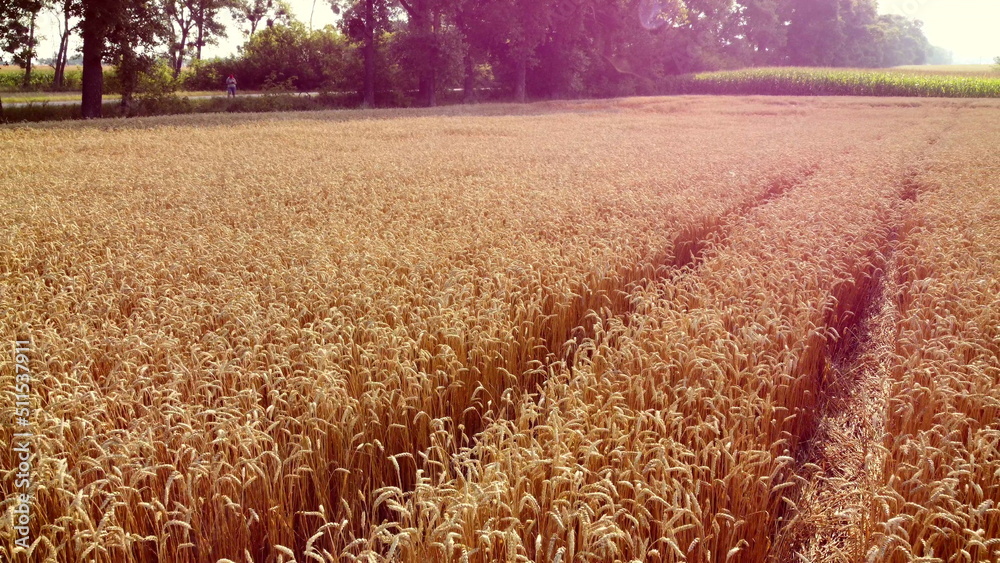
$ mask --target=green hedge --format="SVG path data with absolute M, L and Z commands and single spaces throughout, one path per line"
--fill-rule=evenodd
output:
M 286 111 L 305 111 L 357 107 L 361 102 L 360 97 L 354 94 L 322 94 L 310 96 L 302 96 L 287 94 L 256 96 L 244 96 L 232 98 L 191 99 L 174 95 L 141 97 L 135 100 L 130 116 L 144 116 L 223 112 L 240 113 L 256 113 Z M 9 123 L 79 119 L 80 104 L 54 104 L 41 102 L 4 107 L 4 121 Z M 119 101 L 104 102 L 103 117 L 123 117 L 123 112 Z

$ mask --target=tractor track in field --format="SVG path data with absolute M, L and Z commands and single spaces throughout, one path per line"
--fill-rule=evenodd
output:
M 585 342 L 595 337 L 595 323 L 614 318 L 620 318 L 627 324 L 635 309 L 628 297 L 633 289 L 696 272 L 709 250 L 724 244 L 731 226 L 754 210 L 781 198 L 810 179 L 820 168 L 815 162 L 802 167 L 793 173 L 773 176 L 757 196 L 702 224 L 685 229 L 675 237 L 671 249 L 624 272 L 619 272 L 619 282 L 612 291 L 595 291 L 584 285 L 574 291 L 576 296 L 570 303 L 547 301 L 541 318 L 555 319 L 562 315 L 564 329 L 557 329 L 553 321 L 542 342 L 524 343 L 533 351 L 527 364 L 537 368 L 529 370 L 511 366 L 509 371 L 518 378 L 516 384 L 505 389 L 493 390 L 497 398 L 513 391 L 503 404 L 489 416 L 482 412 L 466 412 L 460 422 L 465 428 L 457 443 L 467 442 L 470 447 L 477 443 L 479 435 L 491 422 L 515 419 L 522 398 L 530 394 L 541 400 L 543 386 L 553 371 L 565 370 L 571 374 L 580 358 L 577 353 Z M 565 316 L 567 311 L 573 312 L 567 322 Z
M 585 285 L 577 288 L 571 302 L 546 301 L 543 318 L 562 316 L 562 329 L 552 328 L 541 340 L 523 344 L 531 350 L 528 370 L 516 369 L 508 370 L 518 379 L 505 389 L 493 390 L 495 396 L 507 395 L 503 401 L 494 401 L 493 411 L 487 414 L 480 407 L 467 409 L 459 422 L 463 428 L 457 442 L 470 449 L 466 455 L 475 456 L 472 450 L 489 424 L 515 419 L 525 398 L 537 403 L 544 400 L 543 386 L 551 374 L 564 371 L 572 375 L 576 363 L 586 359 L 585 343 L 595 337 L 596 323 L 616 318 L 627 324 L 636 310 L 628 297 L 634 289 L 689 275 L 695 275 L 714 249 L 726 246 L 732 226 L 758 209 L 781 199 L 812 178 L 821 168 L 815 163 L 790 174 L 772 177 L 755 198 L 703 223 L 684 230 L 674 238 L 672 249 L 619 274 L 619 281 L 612 290 L 593 290 Z M 891 299 L 891 287 L 886 287 L 886 280 L 895 280 L 895 273 L 888 275 L 884 267 L 873 267 L 835 293 L 838 305 L 829 314 L 826 325 L 845 337 L 829 350 L 826 363 L 815 373 L 808 373 L 822 390 L 814 424 L 809 425 L 793 453 L 800 459 L 819 460 L 821 456 L 850 458 L 856 468 L 842 471 L 839 476 L 821 480 L 825 487 L 816 491 L 823 503 L 829 495 L 844 495 L 826 485 L 850 485 L 878 458 L 865 449 L 860 458 L 852 451 L 821 450 L 822 443 L 831 441 L 844 448 L 880 440 L 885 414 L 877 409 L 866 420 L 855 418 L 834 424 L 834 412 L 850 412 L 858 405 L 885 405 L 886 379 L 875 372 L 855 369 L 862 359 L 876 356 L 882 345 L 870 350 L 865 344 L 872 335 L 895 322 L 883 302 Z M 779 513 L 779 521 L 787 522 L 774 536 L 784 553 L 792 554 L 806 545 L 798 533 L 806 512 L 790 510 L 791 518 Z M 922 190 L 915 170 L 899 184 L 899 199 L 901 206 L 916 200 Z M 902 217 L 896 215 L 887 235 L 890 247 L 875 264 L 890 265 Z M 818 481 L 832 468 L 808 462 L 811 474 L 799 470 L 798 477 Z M 815 549 L 839 549 L 835 544 L 821 543 Z M 452 451 L 450 460 L 456 473 L 460 471 Z M 409 491 L 408 483 L 400 483 L 401 490 Z M 831 522 L 830 530 L 839 524 Z M 807 498 L 805 492 L 797 500 Z
M 810 179 L 820 168 L 815 162 L 793 172 L 772 177 L 757 196 L 700 225 L 682 231 L 674 240 L 671 250 L 654 257 L 650 262 L 638 263 L 618 276 L 619 280 L 614 289 L 595 291 L 585 285 L 575 288 L 575 297 L 569 302 L 546 301 L 540 317 L 551 323 L 542 340 L 522 343 L 529 359 L 520 366 L 510 364 L 504 368 L 518 379 L 506 388 L 488 390 L 494 396 L 492 412 L 483 412 L 483 404 L 455 408 L 459 420 L 453 420 L 454 444 L 461 449 L 472 448 L 478 443 L 481 433 L 493 422 L 515 419 L 525 396 L 533 396 L 540 401 L 543 396 L 542 389 L 550 374 L 563 369 L 572 374 L 580 345 L 595 335 L 594 327 L 597 322 L 612 318 L 627 320 L 635 311 L 628 297 L 632 289 L 696 272 L 710 249 L 723 244 L 732 225 L 756 209 L 780 199 Z M 413 491 L 415 483 L 410 472 L 419 469 L 414 459 L 398 462 L 407 469 L 399 473 L 399 482 L 382 482 L 372 490 L 386 486 L 397 487 L 404 492 Z M 456 451 L 451 451 L 449 458 L 454 473 L 462 472 L 455 462 Z M 378 509 L 375 519 L 392 517 L 384 506 Z M 386 450 L 387 457 L 419 453 Z M 563 315 L 562 326 L 568 329 L 557 329 L 554 320 Z M 471 369 L 481 367 L 471 364 L 466 367 Z M 564 318 L 571 311 L 569 320 Z
M 884 265 L 873 273 L 867 288 L 852 311 L 856 316 L 828 352 L 828 362 L 823 374 L 818 408 L 819 416 L 815 431 L 803 448 L 798 478 L 804 484 L 796 499 L 794 513 L 777 535 L 772 560 L 780 563 L 823 562 L 856 562 L 864 559 L 865 538 L 871 529 L 870 511 L 873 505 L 873 495 L 881 481 L 885 452 L 881 445 L 885 432 L 889 375 L 894 366 L 895 333 L 898 320 L 896 272 L 894 253 L 899 241 L 899 232 L 896 226 L 891 232 L 884 254 Z
M 801 484 L 792 500 L 793 506 L 776 535 L 771 560 L 776 563 L 850 563 L 866 560 L 871 535 L 880 519 L 875 512 L 876 496 L 882 482 L 887 450 L 885 446 L 888 397 L 892 371 L 899 366 L 895 352 L 900 315 L 899 296 L 901 289 L 896 253 L 907 236 L 905 226 L 912 207 L 930 187 L 923 183 L 927 155 L 952 128 L 953 123 L 946 126 L 930 139 L 901 177 L 898 187 L 898 200 L 886 222 L 891 225 L 879 261 L 882 265 L 870 272 L 864 293 L 852 303 L 841 302 L 838 306 L 839 316 L 854 317 L 842 328 L 837 328 L 841 338 L 827 349 L 828 362 L 821 375 L 818 424 L 802 449 L 796 480 Z
M 606 303 L 604 314 L 599 315 L 600 319 L 620 318 L 627 324 L 635 309 L 628 297 L 629 293 L 637 287 L 650 285 L 696 271 L 703 262 L 709 249 L 724 245 L 731 225 L 754 210 L 785 196 L 788 192 L 808 181 L 820 168 L 816 163 L 800 169 L 794 174 L 772 178 L 758 197 L 734 208 L 707 223 L 690 227 L 682 232 L 674 239 L 671 251 L 654 258 L 651 265 L 637 265 L 623 276 L 625 282 L 615 295 L 596 295 L 585 287 L 578 289 L 577 307 L 570 309 L 581 311 L 597 311 L 600 303 Z M 561 364 L 572 373 L 575 353 L 583 342 L 594 335 L 593 327 L 596 321 L 588 312 L 571 321 L 569 325 L 575 327 L 568 333 L 556 334 L 547 340 L 544 349 L 548 351 L 545 357 L 536 359 L 546 365 Z M 545 381 L 536 381 L 523 388 L 529 393 Z M 556 311 L 546 311 L 550 315 Z

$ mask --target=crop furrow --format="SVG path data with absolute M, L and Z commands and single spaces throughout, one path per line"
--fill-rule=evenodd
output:
M 484 336 L 471 332 L 445 337 L 426 336 L 419 344 L 428 354 L 414 365 L 415 371 L 431 375 L 446 370 L 460 375 L 453 383 L 412 394 L 423 402 L 404 403 L 402 409 L 385 409 L 365 415 L 370 422 L 361 427 L 348 445 L 334 443 L 349 437 L 331 435 L 331 444 L 323 449 L 358 452 L 338 466 L 352 471 L 343 478 L 329 479 L 319 489 L 328 488 L 334 492 L 329 503 L 338 508 L 346 501 L 354 504 L 351 525 L 362 529 L 366 524 L 395 521 L 398 516 L 391 505 L 378 501 L 383 491 L 410 493 L 422 478 L 435 481 L 441 476 L 457 473 L 452 456 L 479 443 L 477 436 L 491 424 L 514 419 L 524 396 L 537 394 L 551 374 L 565 368 L 570 370 L 582 356 L 578 345 L 595 337 L 595 324 L 631 315 L 630 291 L 692 270 L 701 262 L 706 251 L 725 237 L 725 228 L 758 207 L 775 201 L 811 176 L 817 168 L 813 165 L 778 173 L 755 190 L 741 188 L 741 192 L 756 194 L 715 216 L 703 216 L 699 226 L 679 229 L 668 248 L 652 258 L 638 258 L 632 265 L 603 275 L 593 274 L 571 291 L 569 300 L 552 291 L 540 297 L 537 309 L 508 313 L 521 319 L 511 324 L 519 329 L 518 337 L 506 341 L 493 358 L 480 353 Z M 432 356 L 442 344 L 453 350 L 452 364 L 446 365 Z M 675 258 L 678 254 L 684 257 L 680 264 Z
M 642 262 L 612 278 L 594 284 L 605 289 L 595 291 L 585 285 L 577 288 L 573 302 L 546 309 L 544 318 L 556 319 L 541 346 L 533 345 L 533 349 L 542 351 L 533 356 L 527 374 L 534 374 L 521 379 L 515 392 L 519 395 L 536 393 L 549 374 L 563 368 L 572 372 L 581 344 L 595 337 L 595 326 L 616 318 L 627 325 L 636 308 L 630 298 L 636 288 L 649 288 L 661 281 L 671 279 L 681 274 L 694 275 L 709 250 L 724 245 L 730 227 L 756 209 L 780 198 L 812 177 L 820 167 L 814 164 L 801 168 L 793 173 L 778 175 L 768 182 L 757 197 L 735 207 L 717 217 L 708 218 L 701 223 L 685 228 L 675 237 L 671 248 L 650 261 Z M 506 409 L 504 418 L 509 419 L 514 414 L 512 409 Z M 512 397 L 509 405 L 516 405 L 520 398 Z M 473 437 L 477 432 L 469 432 Z
M 464 386 L 447 395 L 443 402 L 450 407 L 443 415 L 455 422 L 449 428 L 425 426 L 427 436 L 413 438 L 415 426 L 408 427 L 410 441 L 402 439 L 403 429 L 397 424 L 399 440 L 391 434 L 382 441 L 387 448 L 378 454 L 394 461 L 401 469 L 392 473 L 371 474 L 365 488 L 375 495 L 381 490 L 408 493 L 413 490 L 421 474 L 432 481 L 445 474 L 455 475 L 462 470 L 454 463 L 454 455 L 463 450 L 473 450 L 481 432 L 489 426 L 514 420 L 525 397 L 542 398 L 541 390 L 551 374 L 565 370 L 571 374 L 578 362 L 585 362 L 590 351 L 585 343 L 592 342 L 609 322 L 627 323 L 636 310 L 630 299 L 636 289 L 647 288 L 682 275 L 694 276 L 709 250 L 723 245 L 730 228 L 755 210 L 780 199 L 813 176 L 820 167 L 812 164 L 770 178 L 750 200 L 735 205 L 718 216 L 704 218 L 700 224 L 681 229 L 668 249 L 651 259 L 640 260 L 630 267 L 602 277 L 594 277 L 574 289 L 572 300 L 560 301 L 553 295 L 546 296 L 534 322 L 539 324 L 538 337 L 515 341 L 515 349 L 503 354 L 510 360 L 499 366 L 473 360 L 465 363 L 463 369 L 469 374 L 483 373 L 488 369 L 511 373 L 506 385 L 488 388 L 479 383 L 480 390 L 470 396 Z M 392 521 L 396 515 L 386 504 L 365 503 L 373 507 L 369 522 Z M 393 448 L 392 444 L 411 444 L 413 449 Z M 485 397 L 503 399 L 487 401 Z
M 854 300 L 841 307 L 840 316 L 848 320 L 837 330 L 843 336 L 832 344 L 827 354 L 829 359 L 820 376 L 819 418 L 815 431 L 804 445 L 797 479 L 802 485 L 787 524 L 778 533 L 773 561 L 785 562 L 802 561 L 860 561 L 871 529 L 868 511 L 871 505 L 874 486 L 880 478 L 884 453 L 880 446 L 885 430 L 885 413 L 889 372 L 893 367 L 892 351 L 895 344 L 895 327 L 899 313 L 896 303 L 897 286 L 894 256 L 897 230 L 893 229 L 883 266 L 873 271 Z
M 727 225 L 747 215 L 755 209 L 784 196 L 791 190 L 805 182 L 819 170 L 818 165 L 811 165 L 800 170 L 794 174 L 775 177 L 767 185 L 758 198 L 739 206 L 718 218 L 718 220 L 691 227 L 683 232 L 675 241 L 672 270 L 656 270 L 661 273 L 648 281 L 657 281 L 687 266 L 695 266 L 703 260 L 706 250 L 712 246 L 717 246 L 724 243 Z

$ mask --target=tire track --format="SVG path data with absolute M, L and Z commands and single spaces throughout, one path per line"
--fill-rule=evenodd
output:
M 873 533 L 881 517 L 875 513 L 876 497 L 887 453 L 885 439 L 889 389 L 893 369 L 898 369 L 896 342 L 901 312 L 899 307 L 901 287 L 896 252 L 905 240 L 910 210 L 930 188 L 922 179 L 929 166 L 928 155 L 955 125 L 954 120 L 929 138 L 902 175 L 897 186 L 898 200 L 886 221 L 890 226 L 877 265 L 859 286 L 860 295 L 846 299 L 838 295 L 837 316 L 849 320 L 843 327 L 834 326 L 841 337 L 828 348 L 826 365 L 820 368 L 818 417 L 814 432 L 805 438 L 797 473 L 793 478 L 799 485 L 789 502 L 785 523 L 777 532 L 770 560 L 779 563 L 825 562 L 848 563 L 863 561 Z
M 769 179 L 757 196 L 699 224 L 683 229 L 673 240 L 671 247 L 647 261 L 641 261 L 630 268 L 577 287 L 573 292 L 577 296 L 568 302 L 546 298 L 537 319 L 548 325 L 541 330 L 542 338 L 528 339 L 514 355 L 519 360 L 502 368 L 511 375 L 505 388 L 477 390 L 470 401 L 459 394 L 444 396 L 444 402 L 450 404 L 452 424 L 448 427 L 428 428 L 430 448 L 426 451 L 397 451 L 388 447 L 381 453 L 396 466 L 395 479 L 384 480 L 371 488 L 376 491 L 389 487 L 407 493 L 415 488 L 419 470 L 434 481 L 443 473 L 460 474 L 453 457 L 461 450 L 475 447 L 481 433 L 496 422 L 514 419 L 525 396 L 535 396 L 535 400 L 543 400 L 541 390 L 551 373 L 564 369 L 572 373 L 577 362 L 585 361 L 589 348 L 584 344 L 596 337 L 596 325 L 610 318 L 621 318 L 627 323 L 635 310 L 628 297 L 632 289 L 695 272 L 711 249 L 725 243 L 728 228 L 756 209 L 779 199 L 809 180 L 821 167 L 813 163 Z M 385 504 L 373 507 L 371 521 L 391 521 L 395 516 Z M 470 361 L 464 366 L 471 374 L 483 369 L 485 365 Z M 388 437 L 382 442 L 389 444 L 402 442 Z
M 745 217 L 756 209 L 787 195 L 790 191 L 808 181 L 819 169 L 819 164 L 810 164 L 791 174 L 778 176 L 771 179 L 758 197 L 705 222 L 685 229 L 674 239 L 671 250 L 654 258 L 650 264 L 638 264 L 620 277 L 623 281 L 610 296 L 607 292 L 594 292 L 585 287 L 578 288 L 579 298 L 568 308 L 579 313 L 563 326 L 572 328 L 554 334 L 544 344 L 547 355 L 534 358 L 542 367 L 561 363 L 571 374 L 578 359 L 577 353 L 581 345 L 595 336 L 594 325 L 607 319 L 621 318 L 626 326 L 636 310 L 627 297 L 636 287 L 648 287 L 696 270 L 705 259 L 707 252 L 726 243 L 727 234 L 732 224 Z M 522 388 L 529 393 L 545 383 L 545 376 Z M 556 311 L 546 311 L 550 315 Z
M 814 434 L 802 450 L 805 458 L 795 479 L 802 485 L 792 517 L 778 535 L 772 560 L 780 562 L 826 561 L 847 562 L 861 561 L 873 526 L 870 510 L 877 485 L 880 481 L 886 452 L 881 444 L 884 435 L 890 371 L 895 367 L 894 355 L 896 331 L 899 317 L 897 275 L 894 253 L 899 243 L 898 227 L 891 231 L 881 268 L 868 280 L 866 291 L 846 313 L 853 313 L 854 322 L 845 327 L 840 340 L 830 348 L 828 368 L 824 370 L 818 410 L 821 414 Z

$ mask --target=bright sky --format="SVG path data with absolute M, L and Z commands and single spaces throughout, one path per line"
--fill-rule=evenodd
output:
M 1000 23 L 1000 0 L 880 0 L 881 13 L 895 13 L 923 20 L 925 32 L 932 44 L 944 47 L 954 52 L 956 64 L 991 64 L 994 57 L 1000 56 L 1000 32 L 996 31 Z M 334 23 L 335 17 L 327 0 L 289 0 L 296 18 L 309 26 L 311 16 L 313 28 L 318 28 Z M 228 37 L 220 39 L 220 45 L 206 48 L 205 56 L 223 56 L 234 53 L 244 40 L 243 34 L 226 14 L 223 18 L 229 29 Z M 45 14 L 40 22 L 41 32 L 47 39 L 40 44 L 39 55 L 43 58 L 53 57 L 57 47 L 54 15 Z M 71 48 L 76 50 L 79 46 L 78 38 Z
M 336 19 L 328 0 L 288 0 L 296 19 L 309 26 L 311 17 L 313 27 L 318 28 L 335 23 Z M 226 25 L 228 30 L 227 37 L 219 38 L 219 45 L 206 47 L 203 53 L 203 57 L 225 56 L 236 53 L 238 48 L 245 43 L 245 36 L 226 11 L 220 19 Z M 38 53 L 41 58 L 46 59 L 54 57 L 58 48 L 58 31 L 57 24 L 58 20 L 54 14 L 47 12 L 41 16 L 39 23 L 40 32 L 44 37 L 40 44 Z M 82 46 L 79 37 L 74 37 L 71 46 L 71 56 Z
M 326 25 L 332 25 L 336 22 L 329 0 L 288 0 L 296 19 L 309 26 L 311 20 L 314 29 L 321 28 Z M 229 31 L 226 38 L 220 38 L 219 45 L 208 48 L 203 55 L 207 57 L 218 56 L 225 56 L 236 53 L 237 49 L 245 43 L 245 37 L 237 25 L 226 12 L 221 19 L 226 22 Z
M 988 64 L 993 62 L 994 57 L 1000 56 L 1000 33 L 996 30 L 1000 24 L 1000 3 L 996 0 L 881 0 L 879 4 L 881 13 L 895 13 L 918 19 L 924 22 L 924 31 L 931 43 L 945 48 L 954 52 L 956 64 Z

